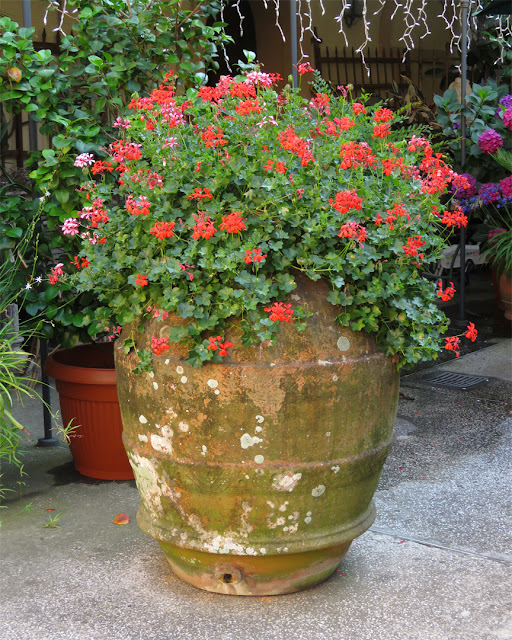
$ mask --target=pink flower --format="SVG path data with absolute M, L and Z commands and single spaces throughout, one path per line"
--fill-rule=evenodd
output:
M 279 74 L 267 73 L 255 71 L 252 71 L 247 74 L 247 78 L 245 82 L 254 85 L 258 85 L 266 87 L 272 86 L 277 80 L 281 79 Z
M 300 63 L 297 68 L 299 75 L 304 75 L 305 73 L 312 72 L 313 70 L 309 62 L 303 62 L 305 63 Z
M 67 218 L 61 228 L 63 234 L 73 236 L 77 235 L 79 231 L 79 224 L 77 219 L 73 218 Z
M 507 198 L 512 198 L 512 175 L 511 175 L 499 181 L 501 191 L 503 196 Z
M 503 146 L 503 140 L 501 136 L 495 131 L 491 129 L 487 129 L 480 135 L 478 139 L 478 143 L 483 153 L 490 154 L 494 154 L 499 148 Z
M 127 129 L 131 128 L 131 124 L 129 119 L 125 118 L 118 117 L 112 125 L 113 128 L 118 128 Z
M 503 121 L 506 127 L 510 130 L 512 130 L 512 107 L 511 107 L 504 112 L 503 117 Z
M 84 153 L 77 156 L 74 163 L 74 166 L 77 167 L 81 168 L 94 164 L 94 158 L 92 154 L 88 153 Z
M 52 267 L 51 269 L 51 273 L 48 277 L 49 283 L 53 285 L 57 283 L 58 281 L 58 277 L 64 274 L 62 267 L 64 266 L 63 263 L 59 263 Z

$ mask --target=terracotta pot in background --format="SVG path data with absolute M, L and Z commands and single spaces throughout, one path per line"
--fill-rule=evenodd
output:
M 493 288 L 497 303 L 498 308 L 504 312 L 504 304 L 501 298 L 501 296 L 498 282 L 499 280 L 499 275 L 495 269 L 492 265 L 492 259 L 490 262 L 491 271 L 491 275 Z
M 509 274 L 503 273 L 499 275 L 498 282 L 499 297 L 501 301 L 502 306 L 499 307 L 504 311 L 505 318 L 512 321 L 512 279 Z
M 133 473 L 122 442 L 122 425 L 117 392 L 112 343 L 83 345 L 70 349 L 60 350 L 49 356 L 46 365 L 46 373 L 55 379 L 60 401 L 62 419 L 64 427 L 73 419 L 73 425 L 81 425 L 70 434 L 70 448 L 77 471 L 83 475 L 94 478 L 109 480 L 126 480 L 133 479 Z

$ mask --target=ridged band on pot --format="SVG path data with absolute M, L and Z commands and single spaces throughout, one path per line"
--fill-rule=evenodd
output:
M 77 471 L 87 477 L 109 480 L 133 480 L 133 473 L 122 440 L 122 424 L 117 393 L 117 379 L 114 365 L 113 346 L 110 342 L 106 344 L 91 344 L 60 350 L 49 356 L 46 363 L 46 373 L 55 379 L 60 402 L 60 408 L 64 427 L 71 422 L 76 428 L 69 435 L 69 445 Z
M 124 440 L 142 499 L 137 519 L 142 529 L 158 539 L 176 574 L 199 588 L 223 593 L 251 595 L 286 593 L 306 588 L 323 580 L 335 570 L 352 541 L 372 524 L 375 515 L 372 499 L 391 441 L 396 412 L 399 378 L 396 366 L 378 350 L 373 339 L 335 324 L 337 309 L 326 301 L 326 284 L 303 279 L 290 298 L 314 313 L 305 332 L 299 334 L 291 324 L 281 324 L 275 345 L 262 348 L 238 347 L 239 330 L 235 321 L 224 337 L 236 344 L 222 363 L 193 368 L 183 361 L 184 349 L 179 345 L 152 360 L 155 368 L 150 374 L 133 375 L 136 356 L 123 353 L 123 339 L 131 335 L 138 340 L 138 348 L 146 347 L 153 335 L 165 335 L 165 324 L 148 321 L 144 335 L 126 326 L 115 349 L 119 396 L 124 426 Z

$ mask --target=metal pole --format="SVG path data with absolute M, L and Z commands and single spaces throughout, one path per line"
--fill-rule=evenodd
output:
M 57 446 L 59 443 L 57 438 L 53 437 L 52 431 L 50 411 L 50 404 L 51 400 L 50 395 L 50 389 L 48 377 L 45 372 L 45 365 L 48 355 L 48 350 L 47 341 L 40 338 L 41 381 L 42 387 L 43 411 L 44 437 L 38 439 L 37 447 L 46 447 Z
M 469 4 L 469 0 L 461 0 L 460 4 L 461 10 L 461 103 L 464 110 L 466 104 L 467 61 L 467 28 Z M 466 231 L 464 227 L 461 227 L 459 244 L 460 266 L 459 297 L 459 321 L 462 325 L 466 323 L 465 302 L 465 255 Z M 461 165 L 463 169 L 466 161 L 466 118 L 463 112 L 461 115 Z
M 291 72 L 293 80 L 293 86 L 297 87 L 298 83 L 297 66 L 297 5 L 296 0 L 290 0 L 290 29 L 291 59 Z

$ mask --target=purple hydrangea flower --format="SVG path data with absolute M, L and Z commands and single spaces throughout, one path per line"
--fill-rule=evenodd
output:
M 500 181 L 500 186 L 501 192 L 505 198 L 512 198 L 512 175 L 505 178 Z
M 479 190 L 478 195 L 483 205 L 486 205 L 498 201 L 500 198 L 500 190 L 497 184 L 493 183 L 486 183 L 481 185 Z
M 494 154 L 499 148 L 503 146 L 503 140 L 500 134 L 492 129 L 487 129 L 480 135 L 478 139 L 478 143 L 483 153 L 490 154 Z
M 512 108 L 512 95 L 509 94 L 500 99 L 500 105 L 502 105 L 507 109 Z
M 465 177 L 469 183 L 469 187 L 465 188 L 452 186 L 452 190 L 456 198 L 460 200 L 466 200 L 474 196 L 477 192 L 477 186 L 476 188 L 477 181 L 470 173 L 464 173 L 460 175 Z
M 460 123 L 458 122 L 454 122 L 453 125 L 453 130 L 457 131 L 460 127 Z

